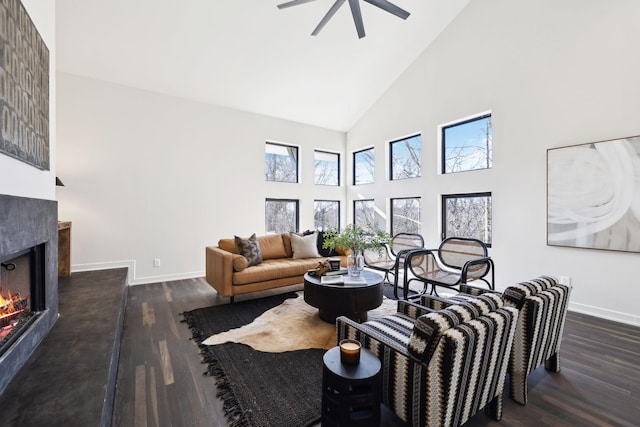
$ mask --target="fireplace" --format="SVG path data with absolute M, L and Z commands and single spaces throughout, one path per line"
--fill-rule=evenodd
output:
M 0 260 L 0 357 L 37 318 L 46 307 L 44 273 L 45 269 L 44 256 L 46 244 L 39 245 L 22 251 Z
M 54 324 L 58 316 L 57 240 L 57 201 L 0 195 L 0 394 L 32 354 Z

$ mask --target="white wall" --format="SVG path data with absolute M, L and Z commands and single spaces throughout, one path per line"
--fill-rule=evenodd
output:
M 542 274 L 570 276 L 573 284 L 572 309 L 640 325 L 639 291 L 637 275 L 640 254 L 611 252 L 546 246 L 546 152 L 548 148 L 629 136 L 640 135 L 640 57 L 638 53 L 640 2 L 633 0 L 596 1 L 573 0 L 524 2 L 509 0 L 474 0 L 358 123 L 347 135 L 348 153 L 374 143 L 376 148 L 376 184 L 348 188 L 348 197 L 375 198 L 378 209 L 386 210 L 388 197 L 422 196 L 423 233 L 429 245 L 434 246 L 439 242 L 439 195 L 460 192 L 491 191 L 493 196 L 493 248 L 489 251 L 495 260 L 498 288 Z M 488 110 L 493 112 L 494 167 L 490 170 L 438 176 L 437 125 Z M 386 141 L 418 131 L 423 133 L 423 175 L 420 179 L 390 182 L 386 178 Z
M 205 246 L 216 245 L 219 238 L 264 233 L 264 198 L 291 198 L 300 200 L 300 228 L 313 228 L 313 199 L 344 199 L 345 187 L 322 187 L 313 185 L 313 149 L 318 148 L 341 152 L 345 149 L 346 134 L 281 120 L 198 103 L 58 72 L 58 175 L 66 185 L 58 190 L 60 220 L 72 220 L 72 271 L 128 266 L 131 284 L 204 276 Z M 300 184 L 264 182 L 264 144 L 266 139 L 300 146 Z M 161 259 L 161 267 L 153 268 L 153 258 Z
M 55 2 L 31 0 L 23 0 L 22 2 L 46 45 L 49 50 L 49 85 L 50 89 L 49 96 L 50 120 L 50 171 L 44 171 L 8 156 L 0 152 L 0 194 L 51 200 L 55 200 L 56 140 L 56 84 L 55 77 L 56 61 L 55 38 Z

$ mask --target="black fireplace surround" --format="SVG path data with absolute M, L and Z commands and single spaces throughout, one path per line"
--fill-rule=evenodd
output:
M 58 316 L 57 237 L 57 201 L 0 195 L 0 259 L 4 259 L 18 253 L 44 244 L 44 308 L 38 316 L 0 356 L 0 395 L 14 376 L 22 367 L 52 327 Z

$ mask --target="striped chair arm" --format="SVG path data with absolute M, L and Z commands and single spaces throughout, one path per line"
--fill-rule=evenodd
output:
M 406 344 L 392 338 L 367 325 L 366 322 L 361 324 L 354 321 L 345 316 L 341 316 L 336 319 L 337 339 L 337 343 L 344 339 L 353 339 L 357 340 L 367 349 L 373 352 L 377 357 L 381 358 L 384 353 L 385 347 L 404 356 L 413 362 L 422 363 L 421 361 L 409 353 Z
M 398 307 L 397 311 L 413 319 L 417 319 L 420 316 L 432 312 L 433 310 L 420 304 L 409 301 L 403 300 L 398 300 Z
M 448 307 L 457 303 L 447 298 L 439 297 L 432 295 L 422 295 L 419 304 L 432 310 L 440 310 Z
M 460 292 L 461 293 L 468 294 L 473 296 L 477 296 L 481 295 L 485 293 L 493 293 L 500 294 L 500 292 L 493 290 L 488 289 L 466 284 L 461 284 L 459 288 Z

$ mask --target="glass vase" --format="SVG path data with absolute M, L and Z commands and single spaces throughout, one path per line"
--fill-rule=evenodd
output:
M 353 277 L 359 277 L 364 267 L 364 256 L 360 253 L 352 253 L 347 256 L 347 266 L 348 274 Z

